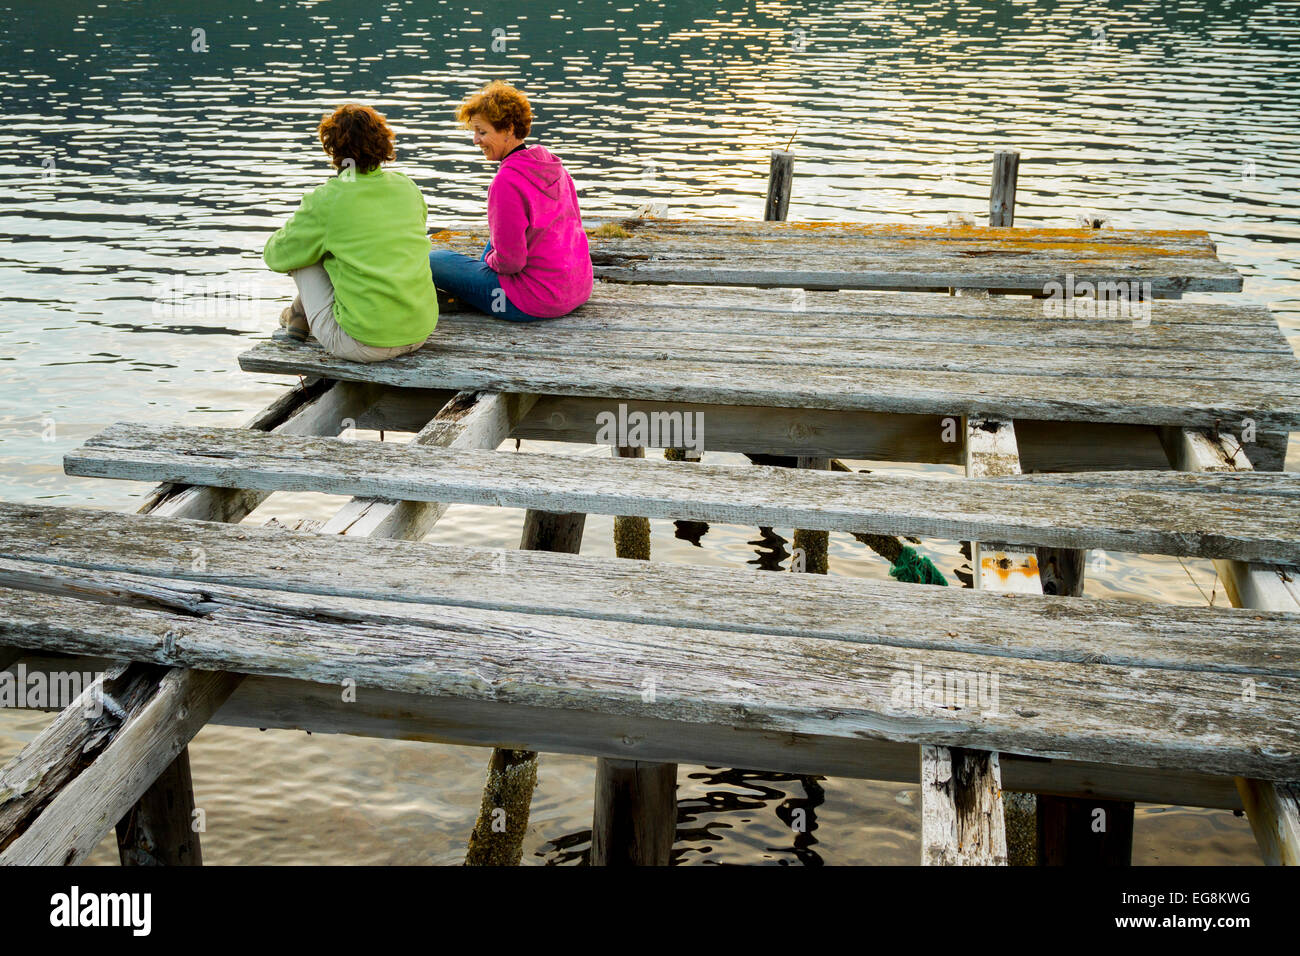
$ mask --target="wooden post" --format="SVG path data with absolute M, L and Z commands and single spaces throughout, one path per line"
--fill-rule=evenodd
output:
M 666 866 L 670 863 L 676 825 L 676 765 L 598 758 L 590 862 L 591 866 Z
M 676 764 L 597 758 L 595 803 L 589 864 L 593 866 L 613 866 L 628 865 L 669 866 L 676 829 Z M 649 520 L 638 516 L 620 516 L 615 518 L 615 544 L 617 557 L 644 560 L 650 559 Z M 645 458 L 644 447 L 614 447 L 614 457 Z
M 1015 207 L 1019 160 L 1019 153 L 1015 151 L 997 151 L 994 155 L 993 175 L 990 198 L 989 227 L 1009 227 L 1013 225 Z
M 785 150 L 772 150 L 769 176 L 764 215 L 764 221 L 786 221 L 792 190 L 793 153 Z
M 159 776 L 141 798 L 117 824 L 116 833 L 122 865 L 157 866 L 202 866 L 201 840 L 193 825 L 195 807 L 187 747 Z
M 537 752 L 494 747 L 489 763 L 480 811 L 469 840 L 465 866 L 514 866 L 520 863 L 532 795 L 536 782 Z M 520 546 L 523 550 L 538 550 L 577 554 L 580 550 L 586 514 L 552 513 L 529 509 L 526 513 Z
M 1054 866 L 1130 866 L 1133 831 L 1133 804 L 1041 795 L 1037 807 L 1038 851 L 1039 865 Z

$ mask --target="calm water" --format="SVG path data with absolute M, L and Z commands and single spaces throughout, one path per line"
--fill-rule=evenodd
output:
M 1271 305 L 1294 346 L 1300 338 L 1300 66 L 1300 3 L 790 2 L 475 4 L 396 2 L 46 3 L 0 6 L 0 234 L 0 498 L 135 510 L 144 485 L 65 478 L 60 457 L 90 434 L 119 419 L 238 425 L 285 386 L 238 372 L 235 357 L 266 332 L 291 286 L 261 269 L 262 242 L 328 170 L 312 134 L 322 112 L 353 98 L 385 111 L 398 135 L 398 165 L 423 186 L 433 222 L 479 216 L 490 173 L 452 120 L 456 102 L 487 79 L 507 78 L 531 94 L 537 116 L 533 137 L 566 159 L 589 215 L 626 213 L 651 200 L 679 215 L 760 217 L 768 151 L 793 139 L 797 165 L 791 219 L 941 222 L 952 212 L 986 215 L 988 156 L 996 147 L 1022 150 L 1018 223 L 1070 224 L 1081 210 L 1104 213 L 1115 226 L 1210 228 L 1223 258 L 1246 275 L 1246 299 Z M 209 727 L 191 746 L 198 803 L 208 811 L 205 853 L 211 862 L 458 862 L 476 810 L 486 751 Z M 910 863 L 918 859 L 916 792 L 905 786 L 682 768 L 679 862 Z M 1140 807 L 1134 859 L 1150 862 L 1256 862 L 1248 826 L 1226 812 Z M 581 758 L 544 756 L 525 862 L 578 863 L 588 844 L 592 762 Z M 1225 602 L 1209 564 L 1111 555 L 1105 571 L 1090 571 L 1089 594 L 1190 603 Z M 790 531 L 715 527 L 693 544 L 666 522 L 653 525 L 656 558 L 734 565 L 779 559 Z M 521 514 L 453 507 L 431 540 L 515 545 Z M 885 567 L 848 538 L 832 539 L 835 573 L 883 578 Z M 41 729 L 43 717 L 0 713 L 0 758 L 7 758 Z M 278 495 L 254 515 L 328 515 L 338 499 Z M 610 554 L 610 520 L 590 520 L 583 551 Z M 786 823 L 794 806 L 807 808 L 816 828 L 795 840 Z M 929 555 L 949 570 L 960 560 L 949 543 L 933 542 Z

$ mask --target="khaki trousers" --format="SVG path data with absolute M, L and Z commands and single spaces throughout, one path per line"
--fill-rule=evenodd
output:
M 317 263 L 289 273 L 297 285 L 300 301 L 312 334 L 327 352 L 344 359 L 364 363 L 378 362 L 414 352 L 422 346 L 425 340 L 407 345 L 392 347 L 377 347 L 358 342 L 339 326 L 333 316 L 334 290 L 327 271 Z

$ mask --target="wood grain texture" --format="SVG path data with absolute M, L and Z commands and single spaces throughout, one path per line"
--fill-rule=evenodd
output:
M 244 681 L 211 722 L 255 729 L 264 727 L 464 746 L 505 746 L 548 752 L 705 765 L 760 767 L 798 775 L 822 775 L 918 784 L 917 745 L 862 738 L 770 734 L 760 729 L 692 724 L 672 720 L 636 719 L 635 725 L 619 715 L 586 713 L 373 690 L 350 702 L 343 702 L 337 688 L 300 680 L 253 676 Z M 1179 769 L 1137 768 L 1083 762 L 1020 757 L 1004 752 L 1001 756 L 1004 785 L 1010 789 L 1232 810 L 1243 809 L 1232 778 Z M 83 670 L 107 664 L 102 658 L 48 655 L 33 651 L 26 657 L 32 667 L 50 668 L 53 662 Z
M 922 834 L 922 866 L 1007 865 L 1007 850 L 999 759 L 996 753 L 926 746 L 921 748 Z
M 1228 374 L 1242 362 L 1267 366 L 1276 375 L 1260 380 L 1212 377 L 1224 372 L 1197 374 L 1220 365 L 1188 351 L 1182 363 L 1177 352 L 1131 350 L 1129 363 L 1118 355 L 1108 364 L 1111 371 L 1148 365 L 1152 374 L 1085 377 L 1083 359 L 1061 352 L 1040 368 L 1021 363 L 1012 350 L 994 372 L 963 358 L 964 346 L 947 346 L 944 351 L 910 346 L 911 358 L 863 359 L 869 364 L 857 368 L 850 351 L 823 353 L 824 362 L 800 361 L 787 342 L 782 350 L 742 353 L 733 362 L 707 352 L 677 354 L 685 344 L 667 336 L 659 350 L 643 345 L 630 356 L 611 348 L 605 352 L 490 347 L 436 342 L 413 354 L 387 362 L 364 365 L 334 358 L 314 343 L 265 342 L 239 356 L 245 371 L 316 375 L 404 387 L 465 389 L 643 400 L 984 417 L 1198 426 L 1253 419 L 1262 431 L 1300 428 L 1300 385 L 1292 359 L 1274 351 L 1226 353 Z M 544 344 L 546 324 L 524 333 Z M 880 342 L 874 354 L 883 356 L 889 349 Z M 746 343 L 734 340 L 729 347 L 742 350 Z M 1061 368 L 1073 362 L 1074 373 Z M 1098 352 L 1098 367 L 1107 364 Z
M 352 678 L 358 687 L 715 724 L 760 726 L 775 733 L 847 734 L 1035 755 L 1285 779 L 1300 772 L 1300 754 L 1294 750 L 1296 677 L 1252 676 L 1254 700 L 1242 707 L 1242 675 L 1235 673 L 1069 663 L 839 641 L 467 608 L 170 584 L 159 579 L 33 566 L 0 591 L 2 638 L 20 646 L 80 654 L 109 654 L 169 665 L 306 679 L 331 685 Z M 926 703 L 918 684 L 933 689 L 926 673 L 955 675 L 964 704 L 951 709 Z M 996 676 L 1000 696 L 974 703 L 973 679 L 987 689 Z M 925 626 L 934 642 L 953 625 L 931 615 Z M 645 675 L 657 676 L 655 700 L 643 699 Z
M 595 805 L 589 865 L 611 867 L 634 866 L 666 866 L 670 864 L 677 817 L 676 786 L 676 765 L 597 758 Z
M 274 528 L 159 519 L 83 509 L 0 503 L 0 581 L 15 586 L 37 586 L 42 566 L 69 574 L 79 569 L 159 578 L 200 589 L 234 587 L 385 601 L 481 608 L 687 627 L 810 637 L 1039 659 L 1300 677 L 1300 605 L 1287 612 L 1256 612 L 1112 600 L 1015 597 L 955 588 L 914 589 L 894 582 L 773 574 L 752 568 L 723 568 L 433 544 L 294 534 Z M 932 618 L 952 622 L 946 630 L 932 633 L 924 624 Z M 566 532 L 558 543 L 576 552 L 575 534 Z M 202 568 L 190 561 L 196 547 L 208 556 Z
M 1019 229 L 1012 231 L 979 227 L 830 223 L 759 223 L 731 220 L 619 220 L 629 238 L 591 237 L 591 255 L 596 276 L 609 280 L 643 283 L 786 286 L 840 289 L 971 288 L 1040 290 L 1045 283 L 1071 274 L 1083 280 L 1149 280 L 1156 295 L 1196 291 L 1241 291 L 1241 276 L 1216 258 L 1214 245 L 1205 232 L 1107 230 L 1105 237 L 1086 229 Z M 487 235 L 480 228 L 443 230 L 432 237 L 435 245 L 479 253 Z
M 1294 520 L 1300 476 L 1283 473 L 1200 475 L 1134 472 L 1010 477 L 967 481 L 702 464 L 687 470 L 668 462 L 460 450 L 255 434 L 238 430 L 118 423 L 65 456 L 65 470 L 73 475 L 143 480 L 171 480 L 227 487 L 321 492 L 409 500 L 455 502 L 578 513 L 623 514 L 835 531 L 925 535 L 963 540 L 1226 558 L 1280 564 L 1300 563 L 1300 525 Z
M 168 865 L 198 865 L 201 861 L 200 837 L 190 828 L 193 802 L 187 749 L 182 746 L 171 765 L 163 768 L 155 782 L 143 790 L 138 801 L 118 823 L 119 852 L 123 865 L 159 864 Z M 311 378 L 290 389 L 250 419 L 244 427 L 251 430 L 298 434 L 337 434 L 368 408 L 380 391 L 366 383 L 342 383 Z M 206 488 L 164 483 L 149 493 L 139 511 L 161 516 L 213 519 L 232 523 L 242 520 L 267 497 L 266 493 L 235 489 Z M 51 755 L 46 758 L 76 774 L 85 764 L 84 755 L 78 760 Z M 75 750 L 76 739 L 62 741 Z

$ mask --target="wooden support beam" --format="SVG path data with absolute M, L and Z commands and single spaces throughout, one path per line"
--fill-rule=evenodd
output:
M 431 420 L 411 439 L 413 445 L 451 449 L 493 450 L 509 437 L 517 424 L 536 402 L 536 396 L 515 394 L 460 392 L 452 396 Z M 417 540 L 427 533 L 446 511 L 447 503 L 354 497 L 321 527 L 321 533 L 333 533 L 376 538 Z
M 106 822 L 100 835 L 117 825 L 120 858 L 124 865 L 195 865 L 201 863 L 200 837 L 192 826 L 194 806 L 187 742 L 202 725 L 165 715 L 212 713 L 240 683 L 242 675 L 175 672 L 176 677 L 147 664 L 132 664 L 117 671 L 110 687 L 130 688 L 141 713 L 160 714 L 174 722 L 178 737 L 134 731 L 113 754 L 127 753 L 146 767 L 155 767 L 160 754 L 169 754 L 169 761 L 158 766 L 138 781 L 137 802 L 125 804 L 122 814 Z M 91 833 L 67 830 L 77 819 L 56 808 L 65 806 L 65 792 L 75 795 L 95 786 L 101 775 L 124 772 L 104 746 L 126 733 L 126 721 L 118 728 L 122 733 L 100 736 L 97 747 L 88 747 L 75 730 L 82 718 L 75 705 L 67 709 L 43 736 L 14 758 L 12 775 L 35 760 L 60 766 L 63 772 L 45 775 L 44 798 L 52 802 L 45 812 L 7 798 L 7 814 L 0 814 L 0 841 L 7 845 L 22 840 L 37 853 L 66 846 L 77 853 L 99 842 Z M 289 435 L 336 435 L 355 424 L 381 391 L 370 384 L 309 380 L 289 390 L 246 424 L 245 429 Z M 162 484 L 149 495 L 139 512 L 157 517 L 239 523 L 269 495 L 265 491 Z M 92 792 L 85 799 L 110 807 L 117 805 Z M 130 747 L 151 746 L 155 751 L 139 755 Z M 193 707 L 182 698 L 191 691 L 196 696 Z M 189 555 L 191 561 L 205 561 L 206 554 Z M 87 817 L 87 826 L 99 826 L 97 818 Z M 100 754 L 93 763 L 87 757 Z
M 614 517 L 614 530 L 615 552 L 617 557 L 630 559 L 649 560 L 651 555 L 649 519 L 642 516 L 632 515 L 620 515 Z M 613 457 L 645 459 L 645 447 L 616 446 L 612 448 Z
M 105 721 L 92 723 L 84 719 L 94 688 L 90 688 L 0 772 L 6 799 L 0 811 L 0 832 L 4 833 L 0 865 L 70 865 L 82 862 L 121 818 L 137 810 L 132 809 L 239 684 L 239 675 L 172 668 L 157 680 L 140 665 L 130 665 L 105 676 L 103 683 L 126 719 L 114 722 L 115 712 L 105 697 Z M 128 706 L 119 705 L 113 692 L 120 688 Z M 165 835 L 152 828 L 142 835 L 161 839 Z M 185 800 L 169 809 L 184 809 Z
M 1107 866 L 1130 866 L 1135 810 L 1134 802 L 1062 797 L 1050 794 L 1037 796 L 1033 811 L 1038 865 Z M 1078 597 L 1083 595 L 1087 551 L 1076 549 L 1037 549 L 1043 593 Z
M 810 573 L 828 574 L 829 532 L 822 530 L 807 530 L 797 527 L 793 532 L 792 544 L 795 554 L 802 557 L 800 570 Z M 808 457 L 800 456 L 797 460 L 797 467 L 805 470 L 830 471 L 832 467 L 830 457 Z
M 536 752 L 499 748 L 492 751 L 478 817 L 468 842 L 466 865 L 518 865 L 527 828 L 531 795 L 536 783 Z M 453 449 L 494 449 L 506 440 L 537 400 L 533 395 L 463 392 L 452 395 L 434 417 L 412 438 L 412 445 Z M 353 497 L 320 529 L 321 533 L 380 539 L 419 540 L 446 513 L 446 503 Z M 526 523 L 525 542 L 540 532 L 536 524 L 530 530 Z
M 1014 224 L 1018 171 L 1020 156 L 1018 151 L 997 151 L 994 155 L 994 160 L 989 210 L 989 226 L 997 228 L 1010 227 Z
M 1124 867 L 1131 865 L 1134 816 L 1132 803 L 1040 795 L 1037 800 L 1038 863 L 1044 866 Z
M 195 809 L 191 773 L 187 749 L 163 771 L 128 812 L 117 822 L 116 832 L 122 865 L 173 866 L 202 866 L 201 842 L 194 818 Z
M 1237 776 L 1235 782 L 1265 862 L 1270 865 L 1300 865 L 1300 783 L 1285 781 L 1271 781 Z M 1233 606 L 1268 611 L 1300 612 L 1300 568 L 1267 567 L 1240 562 L 1216 560 L 1215 565 Z M 1182 471 L 1201 472 L 1253 471 L 1250 451 L 1234 435 L 1191 429 L 1163 429 L 1161 435 L 1173 467 Z M 1253 688 L 1243 686 L 1243 705 L 1248 707 L 1253 698 Z

